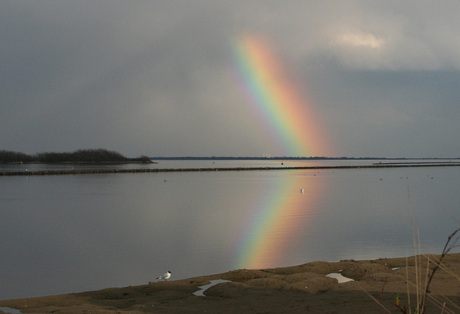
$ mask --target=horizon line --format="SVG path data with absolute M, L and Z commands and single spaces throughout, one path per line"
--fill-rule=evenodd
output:
M 148 158 L 153 159 L 205 159 L 203 160 L 212 159 L 247 159 L 268 160 L 272 159 L 276 160 L 281 159 L 349 159 L 353 160 L 360 159 L 367 159 L 372 160 L 376 159 L 383 160 L 404 160 L 411 159 L 409 160 L 418 159 L 460 159 L 460 157 L 368 157 L 349 157 L 345 156 L 339 157 L 315 156 L 311 156 L 307 157 L 303 156 L 299 156 L 295 157 L 291 156 L 275 156 L 271 157 L 263 156 L 169 156 L 171 157 L 163 156 L 154 156 Z

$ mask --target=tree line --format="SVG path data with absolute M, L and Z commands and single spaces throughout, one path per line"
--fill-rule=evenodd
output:
M 33 155 L 29 155 L 19 152 L 0 150 L 0 163 L 109 163 L 144 162 L 151 162 L 150 158 L 146 156 L 141 156 L 137 158 L 128 158 L 117 152 L 104 149 L 82 149 L 72 152 L 64 152 L 60 153 L 52 152 L 44 152 Z

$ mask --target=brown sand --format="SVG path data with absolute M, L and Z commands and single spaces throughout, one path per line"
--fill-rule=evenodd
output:
M 20 309 L 22 313 L 203 313 L 369 313 L 402 313 L 395 305 L 395 296 L 400 295 L 400 306 L 408 306 L 408 281 L 409 285 L 411 304 L 416 305 L 416 288 L 412 284 L 416 282 L 415 259 L 412 257 L 356 261 L 350 260 L 331 263 L 327 262 L 314 262 L 292 267 L 257 270 L 236 270 L 221 274 L 164 282 L 151 282 L 145 285 L 106 289 L 98 291 L 34 298 L 0 301 L 0 307 L 8 307 Z M 432 302 L 446 303 L 443 313 L 460 313 L 460 254 L 450 254 L 443 259 L 442 269 L 437 271 L 430 286 L 428 297 L 427 313 L 442 313 L 442 310 Z M 223 279 L 232 281 L 213 286 L 204 292 L 205 296 L 197 296 L 193 294 L 202 286 L 215 279 Z M 341 272 L 343 276 L 356 280 L 346 283 L 339 283 L 334 279 L 324 276 L 334 272 Z M 425 279 L 434 265 L 427 266 L 427 256 L 422 256 L 421 278 Z M 429 256 L 432 260 L 440 256 Z

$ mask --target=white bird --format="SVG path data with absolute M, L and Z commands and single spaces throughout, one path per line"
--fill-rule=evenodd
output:
M 172 273 L 169 271 L 164 274 L 156 278 L 156 279 L 160 280 L 164 279 L 166 281 L 170 278 Z

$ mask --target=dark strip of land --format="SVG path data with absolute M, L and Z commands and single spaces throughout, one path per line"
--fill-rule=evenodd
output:
M 453 163 L 450 161 L 444 161 L 446 162 L 438 161 L 418 161 L 414 162 L 384 162 L 374 163 L 374 165 L 393 165 L 410 164 L 446 164 Z
M 20 171 L 0 172 L 0 176 L 23 176 L 46 175 L 67 175 L 90 174 L 126 173 L 147 173 L 170 172 L 193 172 L 216 171 L 256 171 L 279 170 L 304 170 L 339 169 L 381 168 L 417 167 L 435 167 L 460 166 L 460 163 L 377 163 L 379 164 L 365 165 L 353 165 L 331 166 L 311 166 L 281 167 L 238 167 L 216 168 L 176 168 L 160 169 L 156 168 L 134 169 L 98 169 L 76 170 L 54 170 L 32 171 Z

